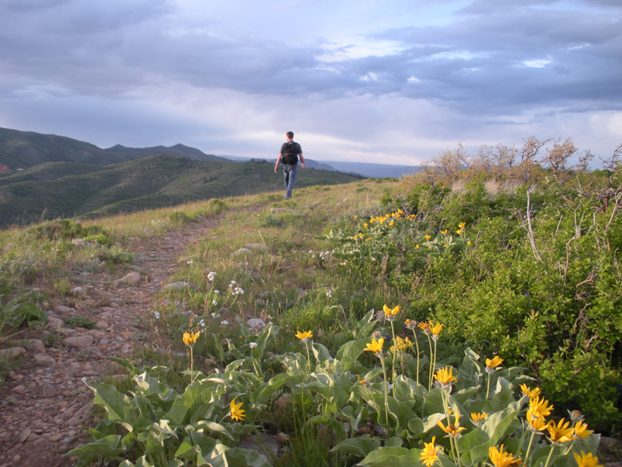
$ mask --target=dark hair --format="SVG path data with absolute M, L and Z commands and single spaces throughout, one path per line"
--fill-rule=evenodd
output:
M 287 137 L 291 139 L 292 138 L 294 137 L 294 132 L 292 131 L 287 131 L 286 133 Z

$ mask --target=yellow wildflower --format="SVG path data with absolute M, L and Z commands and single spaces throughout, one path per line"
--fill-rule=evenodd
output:
M 431 235 L 427 234 L 424 237 L 425 241 L 430 241 L 432 237 Z
M 200 331 L 193 332 L 191 331 L 187 331 L 183 333 L 182 340 L 185 345 L 190 347 L 194 345 L 197 341 L 200 336 Z
M 593 432 L 592 430 L 588 430 L 588 425 L 582 421 L 580 420 L 578 421 L 577 421 L 573 428 L 573 439 L 584 438 L 586 438 L 590 436 Z
M 581 452 L 580 454 L 574 453 L 573 455 L 577 463 L 578 467 L 605 467 L 599 463 L 599 459 L 597 457 L 590 453 Z
M 554 406 L 549 404 L 550 403 L 543 398 L 537 397 L 529 400 L 529 408 L 532 412 L 534 416 L 539 417 L 546 417 L 550 415 Z
M 471 421 L 476 427 L 480 427 L 483 422 L 488 418 L 488 414 L 485 412 L 472 412 L 470 415 Z
M 495 467 L 508 467 L 520 465 L 521 461 L 520 458 L 515 457 L 512 453 L 505 451 L 504 445 L 501 445 L 498 449 L 495 445 L 490 447 L 488 453 L 490 459 Z
M 457 378 L 453 374 L 453 367 L 446 367 L 440 369 L 435 372 L 434 379 L 443 387 L 447 387 L 452 385 L 450 384 L 457 382 Z
M 465 222 L 461 222 L 460 224 L 459 222 L 459 228 L 460 230 L 464 230 L 464 229 L 466 225 L 466 223 Z
M 532 431 L 541 432 L 545 430 L 548 424 L 545 417 L 536 415 L 532 409 L 533 408 L 529 408 L 526 414 L 526 419 L 528 423 L 530 428 Z
M 459 423 L 460 414 L 457 410 L 454 418 L 454 422 L 452 425 L 450 419 L 448 419 L 448 423 L 446 427 L 440 420 L 436 423 L 446 434 L 447 432 L 448 437 L 457 438 L 461 435 L 459 434 L 467 428 L 461 427 Z
M 432 338 L 436 341 L 438 338 L 443 329 L 444 325 L 440 323 L 434 324 L 431 320 L 429 323 L 430 329 L 431 335 L 432 333 Z
M 309 330 L 304 332 L 298 331 L 295 335 L 296 337 L 303 342 L 306 342 L 313 337 L 313 334 L 311 330 Z
M 389 350 L 392 352 L 396 352 L 401 351 L 403 352 L 413 347 L 413 344 L 408 337 L 404 338 L 402 338 L 398 336 L 396 336 L 394 345 L 391 346 Z
M 243 421 L 246 416 L 244 411 L 246 410 L 242 409 L 243 402 L 236 403 L 234 398 L 230 403 L 230 414 L 229 414 L 232 419 L 238 421 Z
M 415 247 L 416 250 L 420 249 L 420 245 L 418 244 L 416 244 Z
M 441 234 L 443 235 L 447 235 L 449 231 L 447 230 L 449 229 L 443 229 L 442 231 L 441 229 Z
M 494 358 L 490 359 L 487 358 L 485 361 L 486 365 L 486 371 L 490 373 L 491 372 L 493 371 L 502 364 L 503 360 L 502 358 L 501 358 L 497 355 L 495 355 Z
M 385 305 L 383 305 L 383 308 L 385 319 L 392 321 L 394 320 L 397 315 L 401 310 L 401 309 L 400 305 L 398 305 L 393 308 L 388 307 L 385 303 Z
M 568 442 L 572 440 L 573 433 L 573 429 L 570 425 L 570 422 L 562 418 L 556 425 L 553 421 L 549 422 L 546 428 L 549 433 L 549 440 L 554 443 L 564 443 Z
M 435 436 L 430 443 L 424 443 L 424 447 L 420 454 L 420 461 L 427 467 L 431 467 L 439 460 L 438 453 L 442 448 L 435 445 Z
M 429 335 L 430 333 L 430 326 L 428 322 L 420 322 L 419 324 L 418 322 L 418 326 L 425 334 Z
M 530 399 L 536 398 L 540 395 L 541 389 L 537 387 L 531 389 L 525 384 L 521 384 L 520 387 L 523 396 L 527 396 Z
M 382 338 L 382 337 L 378 339 L 372 338 L 372 342 L 367 344 L 365 349 L 364 350 L 364 351 L 368 351 L 373 353 L 380 357 L 381 357 L 383 352 L 384 338 Z

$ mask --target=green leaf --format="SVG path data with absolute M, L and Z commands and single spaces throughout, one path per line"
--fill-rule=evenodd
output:
M 265 455 L 255 451 L 241 448 L 233 448 L 226 451 L 226 458 L 230 467 L 272 467 L 273 464 L 269 462 Z
M 94 391 L 95 395 L 93 404 L 102 406 L 105 410 L 110 420 L 117 420 L 125 422 L 131 422 L 129 414 L 131 409 L 127 400 L 114 386 L 103 383 L 99 383 L 89 387 Z
M 366 467 L 385 467 L 389 466 L 394 467 L 407 467 L 420 466 L 421 464 L 419 460 L 419 450 L 400 447 L 389 447 L 385 448 L 379 448 L 369 453 L 358 465 Z
M 68 455 L 77 457 L 84 461 L 93 461 L 100 458 L 108 460 L 113 460 L 118 459 L 123 450 L 121 446 L 121 435 L 109 435 L 92 442 L 77 447 L 68 452 Z
M 255 399 L 257 403 L 267 403 L 274 394 L 285 384 L 292 379 L 290 375 L 286 373 L 280 373 L 273 377 L 262 387 L 260 391 L 256 394 Z
M 368 337 L 364 339 L 361 339 L 350 341 L 342 345 L 337 352 L 335 358 L 340 361 L 345 371 L 346 370 L 350 370 L 358 364 L 357 360 L 363 352 L 370 340 Z
M 317 362 L 320 363 L 330 358 L 330 354 L 327 348 L 322 344 L 314 342 L 313 344 L 312 342 L 311 349 L 313 354 Z
M 235 441 L 235 437 L 222 425 L 218 423 L 210 421 L 200 421 L 196 423 L 197 428 L 203 427 L 212 432 L 215 433 L 221 434 L 226 437 L 231 441 Z
M 362 458 L 374 450 L 381 446 L 381 441 L 376 438 L 362 437 L 360 438 L 349 438 L 339 443 L 331 449 L 331 452 L 344 453 Z

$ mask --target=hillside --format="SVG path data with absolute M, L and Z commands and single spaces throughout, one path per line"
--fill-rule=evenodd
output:
M 20 169 L 25 169 L 39 164 L 53 162 L 68 162 L 103 165 L 117 163 L 155 155 L 163 155 L 180 156 L 198 160 L 224 160 L 219 157 L 205 154 L 197 149 L 178 144 L 170 147 L 160 146 L 144 148 L 131 148 L 119 145 L 104 149 L 98 147 L 92 144 L 63 136 L 43 134 L 33 132 L 10 129 L 0 128 L 0 167 L 7 166 L 0 173 L 14 172 Z
M 14 223 L 26 223 L 42 219 L 72 216 L 90 216 L 174 205 L 187 201 L 277 190 L 281 185 L 281 176 L 273 173 L 273 164 L 263 161 L 251 161 L 240 164 L 221 159 L 202 161 L 168 155 L 160 155 L 106 166 L 61 162 L 42 164 L 0 179 L 0 226 L 7 226 Z M 299 174 L 298 187 L 311 185 L 342 183 L 359 179 L 354 176 L 338 173 L 309 169 Z

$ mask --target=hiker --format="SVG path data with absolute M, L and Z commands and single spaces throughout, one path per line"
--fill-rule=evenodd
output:
M 282 146 L 279 154 L 276 160 L 274 168 L 274 172 L 277 173 L 279 162 L 283 164 L 284 183 L 286 192 L 285 197 L 287 199 L 291 198 L 292 194 L 292 190 L 295 182 L 298 164 L 298 160 L 300 160 L 300 167 L 304 169 L 304 158 L 301 145 L 293 140 L 294 134 L 291 130 L 285 133 L 287 140 Z

